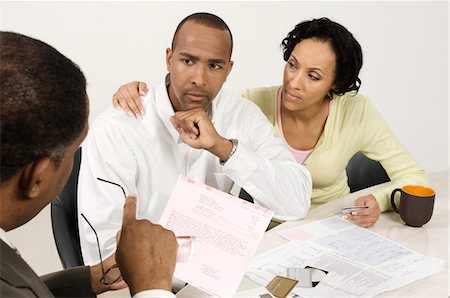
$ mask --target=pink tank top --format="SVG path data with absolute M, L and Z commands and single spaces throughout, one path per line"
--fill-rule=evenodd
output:
M 293 155 L 295 159 L 298 163 L 303 164 L 304 162 L 314 149 L 306 150 L 298 150 L 290 146 L 287 142 L 284 136 L 282 125 L 281 116 L 281 89 L 282 91 L 281 87 L 278 91 L 277 96 L 277 111 L 276 115 L 277 123 L 279 128 L 280 134 L 284 142 Z

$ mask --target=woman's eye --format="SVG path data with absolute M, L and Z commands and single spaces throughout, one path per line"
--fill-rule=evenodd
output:
M 310 74 L 309 73 L 309 78 L 310 76 L 311 80 L 316 81 L 320 80 L 320 78 L 314 75 Z

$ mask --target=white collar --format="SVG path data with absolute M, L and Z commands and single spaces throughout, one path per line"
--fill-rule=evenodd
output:
M 7 235 L 6 231 L 1 228 L 0 229 L 0 239 L 5 242 L 8 246 L 10 246 L 11 249 L 16 250 L 17 250 L 15 246 L 10 241 L 7 237 Z
M 158 116 L 162 121 L 171 135 L 175 143 L 182 144 L 181 138 L 176 130 L 172 125 L 170 121 L 170 117 L 175 113 L 168 94 L 167 87 L 167 75 L 166 80 L 155 86 L 155 94 L 154 92 L 155 100 L 155 109 Z M 218 100 L 222 91 L 221 89 L 216 97 L 212 102 L 208 111 L 208 116 L 214 125 L 214 112 L 216 108 Z

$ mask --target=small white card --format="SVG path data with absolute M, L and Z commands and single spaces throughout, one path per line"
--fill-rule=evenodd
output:
M 174 275 L 178 278 L 210 294 L 221 297 L 232 297 L 237 290 L 247 268 L 260 242 L 273 215 L 273 211 L 267 209 L 228 194 L 216 189 L 190 179 L 180 176 L 160 220 L 160 224 L 166 228 L 171 230 L 178 236 L 195 236 L 196 241 L 194 255 L 185 263 L 177 263 Z

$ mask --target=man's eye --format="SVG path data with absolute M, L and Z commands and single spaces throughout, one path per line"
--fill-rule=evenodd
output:
M 185 58 L 184 57 L 183 62 L 188 65 L 191 64 L 192 64 L 192 60 L 188 59 L 189 58 Z
M 213 64 L 215 63 L 209 65 L 210 69 L 214 70 L 218 70 L 222 68 L 222 66 L 218 64 Z

